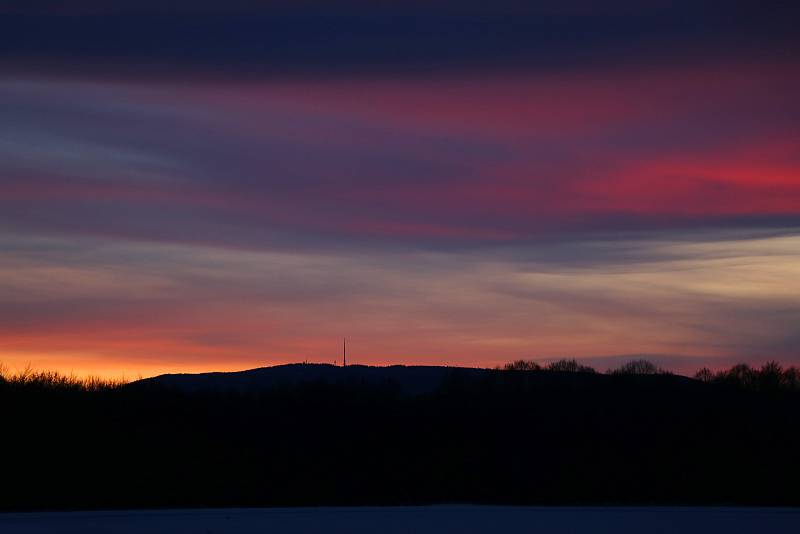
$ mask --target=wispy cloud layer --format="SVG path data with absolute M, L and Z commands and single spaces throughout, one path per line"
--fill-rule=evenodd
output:
M 782 237 L 711 241 L 597 241 L 562 244 L 540 244 L 493 250 L 435 252 L 314 252 L 234 251 L 210 247 L 65 239 L 3 239 L 4 248 L 15 251 L 0 263 L 3 350 L 17 363 L 27 361 L 86 369 L 193 369 L 219 366 L 230 368 L 308 358 L 325 361 L 335 360 L 338 337 L 350 335 L 356 355 L 366 363 L 437 363 L 488 365 L 519 357 L 593 356 L 624 353 L 675 354 L 694 357 L 678 362 L 682 370 L 732 358 L 759 362 L 770 356 L 796 362 L 793 334 L 800 316 L 800 236 L 788 235 Z M 628 257 L 597 259 L 596 251 L 637 250 Z
M 348 335 L 364 361 L 494 365 L 510 358 L 576 356 L 611 362 L 619 354 L 652 354 L 683 369 L 738 359 L 800 361 L 796 326 L 800 320 L 800 108 L 795 9 L 736 1 L 720 11 L 710 3 L 610 3 L 603 11 L 580 1 L 537 6 L 512 2 L 489 9 L 482 3 L 408 4 L 402 9 L 351 2 L 346 9 L 322 13 L 317 3 L 232 3 L 224 13 L 205 3 L 142 4 L 81 2 L 72 5 L 10 3 L 0 10 L 0 102 L 0 359 L 88 371 L 150 373 L 168 369 L 232 368 L 302 359 L 334 360 L 339 337 Z

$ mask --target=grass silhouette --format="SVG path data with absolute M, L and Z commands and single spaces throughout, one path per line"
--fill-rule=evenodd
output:
M 82 392 L 95 391 L 104 391 L 116 389 L 130 382 L 121 378 L 102 378 L 94 375 L 80 376 L 73 374 L 65 374 L 50 370 L 38 370 L 29 365 L 22 369 L 15 372 L 10 372 L 7 365 L 0 363 L 0 383 L 6 387 L 51 390 L 61 390 Z

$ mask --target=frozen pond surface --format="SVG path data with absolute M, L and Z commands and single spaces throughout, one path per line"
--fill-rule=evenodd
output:
M 773 508 L 725 508 L 503 507 L 477 506 L 434 506 L 430 507 L 398 507 L 219 509 L 138 511 L 20 513 L 0 514 L 0 534 L 96 534 L 103 533 L 126 534 L 141 533 L 156 534 L 279 533 L 283 534 L 336 533 L 361 534 L 426 533 L 546 533 L 550 534 L 605 533 L 695 533 L 756 534 L 800 532 L 800 509 Z

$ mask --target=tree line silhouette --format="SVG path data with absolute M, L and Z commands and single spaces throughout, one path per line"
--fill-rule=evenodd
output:
M 0 406 L 4 407 L 0 454 L 5 459 L 0 486 L 0 509 L 45 509 L 222 506 L 423 504 L 430 503 L 540 504 L 800 505 L 800 465 L 793 459 L 800 448 L 800 392 L 797 369 L 771 362 L 758 368 L 739 365 L 723 371 L 701 370 L 694 379 L 671 374 L 639 360 L 602 374 L 571 359 L 542 366 L 525 360 L 476 375 L 453 368 L 435 392 L 408 396 L 389 381 L 381 384 L 359 382 L 286 384 L 251 392 L 217 391 L 182 392 L 168 387 L 79 378 L 29 370 L 0 376 Z
M 757 368 L 742 363 L 725 370 L 713 371 L 705 367 L 694 373 L 693 378 L 701 382 L 740 387 L 745 389 L 766 391 L 773 390 L 789 390 L 800 391 L 800 369 L 793 366 L 784 368 L 779 362 L 772 360 Z M 505 371 L 545 371 L 591 373 L 597 373 L 597 370 L 574 359 L 562 359 L 542 365 L 533 360 L 519 359 L 496 368 Z M 618 367 L 607 370 L 605 374 L 618 375 L 673 375 L 671 371 L 664 369 L 645 359 L 636 359 L 625 363 Z

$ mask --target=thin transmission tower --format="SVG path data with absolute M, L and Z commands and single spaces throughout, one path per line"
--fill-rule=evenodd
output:
M 346 338 L 343 338 L 343 367 L 346 367 Z

